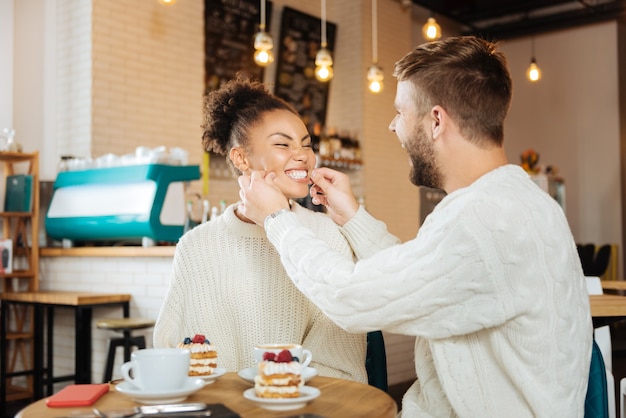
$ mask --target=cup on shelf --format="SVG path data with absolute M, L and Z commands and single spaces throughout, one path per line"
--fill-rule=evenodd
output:
M 149 348 L 139 350 L 132 353 L 130 361 L 125 363 L 121 366 L 121 370 L 124 380 L 130 383 L 138 388 L 147 392 L 174 390 L 183 387 L 188 378 L 188 374 L 190 359 L 190 351 L 178 348 Z
M 253 350 L 254 357 L 257 362 L 263 361 L 263 354 L 270 351 L 276 355 L 285 349 L 291 352 L 292 357 L 297 357 L 302 366 L 305 367 L 309 365 L 312 359 L 312 355 L 311 351 L 302 347 L 302 345 L 296 344 L 259 344 L 254 347 Z

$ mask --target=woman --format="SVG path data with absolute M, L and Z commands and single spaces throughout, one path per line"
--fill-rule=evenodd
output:
M 367 382 L 365 367 L 366 335 L 346 332 L 333 323 L 313 304 L 297 290 L 286 274 L 275 249 L 268 241 L 263 228 L 241 215 L 237 203 L 228 207 L 220 217 L 198 226 L 184 235 L 178 243 L 174 259 L 171 283 L 155 327 L 154 347 L 175 346 L 186 337 L 203 334 L 218 348 L 220 366 L 232 372 L 256 365 L 251 350 L 258 343 L 299 343 L 313 352 L 312 366 L 322 375 Z M 289 104 L 269 93 L 261 83 L 237 79 L 229 82 L 220 89 L 209 94 L 206 99 L 203 144 L 206 150 L 229 156 L 227 160 L 239 174 L 259 170 L 276 173 L 275 184 L 288 199 L 304 198 L 308 193 L 309 176 L 316 163 L 310 135 L 297 113 Z M 347 258 L 352 258 L 352 251 L 333 221 L 325 215 L 307 210 L 291 200 L 291 210 L 321 238 Z

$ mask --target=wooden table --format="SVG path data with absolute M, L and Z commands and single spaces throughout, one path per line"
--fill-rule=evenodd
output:
M 94 308 L 108 306 L 122 306 L 124 318 L 129 316 L 129 303 L 132 295 L 126 294 L 108 294 L 81 292 L 63 292 L 42 291 L 38 292 L 26 292 L 4 293 L 0 296 L 0 359 L 6 359 L 7 352 L 8 305 L 33 305 L 34 319 L 33 340 L 34 350 L 33 369 L 20 373 L 33 375 L 33 395 L 35 400 L 40 399 L 44 396 L 44 384 L 49 396 L 52 392 L 53 383 L 63 381 L 72 380 L 76 383 L 91 383 L 92 344 L 91 331 L 92 312 Z M 70 308 L 74 310 L 75 315 L 75 369 L 73 375 L 53 377 L 53 346 L 54 308 Z M 3 409 L 6 402 L 6 385 L 3 384 L 0 393 L 0 413 L 4 413 Z M 0 378 L 4 383 L 7 376 L 6 362 L 0 360 Z M 46 330 L 46 362 L 44 366 L 44 330 Z M 44 317 L 47 321 L 44 325 Z
M 595 327 L 609 324 L 618 320 L 626 319 L 626 296 L 607 294 L 603 294 L 601 295 L 590 295 L 590 308 Z
M 321 393 L 319 397 L 308 403 L 306 407 L 289 411 L 269 411 L 261 408 L 243 397 L 243 392 L 254 385 L 242 379 L 235 373 L 227 373 L 212 384 L 207 385 L 197 392 L 189 396 L 184 402 L 190 402 L 221 403 L 239 414 L 242 418 L 253 417 L 292 417 L 307 413 L 314 414 L 327 418 L 342 417 L 374 417 L 378 418 L 395 417 L 397 413 L 396 403 L 388 394 L 372 386 L 346 380 L 317 376 L 308 381 L 307 385 L 320 389 Z M 17 414 L 15 418 L 42 418 L 78 415 L 91 413 L 91 407 L 73 408 L 48 408 L 43 399 L 28 406 Z M 139 405 L 130 398 L 120 393 L 111 385 L 110 391 L 97 401 L 94 406 L 104 412 L 127 409 Z
M 602 287 L 605 290 L 621 291 L 626 290 L 626 280 L 603 280 L 601 281 Z

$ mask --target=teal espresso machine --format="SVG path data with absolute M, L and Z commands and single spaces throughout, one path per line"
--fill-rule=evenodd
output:
M 52 238 L 72 245 L 76 242 L 140 242 L 145 246 L 153 245 L 158 242 L 177 242 L 182 235 L 185 221 L 185 191 L 186 183 L 200 178 L 200 166 L 192 165 L 141 164 L 135 165 L 60 172 L 55 180 L 51 199 L 45 220 L 46 233 Z

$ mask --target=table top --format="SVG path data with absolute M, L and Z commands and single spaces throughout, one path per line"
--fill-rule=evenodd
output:
M 8 292 L 0 294 L 0 300 L 17 302 L 34 303 L 57 305 L 67 305 L 76 306 L 98 304 L 129 302 L 131 298 L 131 294 L 113 294 L 85 292 L 53 291 L 40 291 L 36 292 Z
M 608 290 L 626 290 L 626 280 L 603 280 L 601 281 L 602 287 L 603 289 Z
M 395 401 L 386 393 L 372 386 L 347 380 L 317 376 L 307 382 L 307 386 L 312 386 L 320 389 L 322 395 L 308 403 L 306 407 L 288 411 L 270 411 L 262 409 L 252 402 L 243 397 L 243 392 L 254 385 L 242 379 L 235 373 L 231 372 L 226 374 L 213 383 L 207 385 L 187 398 L 184 402 L 204 402 L 208 404 L 221 403 L 239 414 L 242 418 L 263 416 L 268 418 L 289 417 L 299 416 L 305 413 L 315 414 L 327 418 L 356 416 L 363 417 L 370 416 L 380 418 L 397 416 L 397 407 Z M 24 408 L 15 418 L 48 418 L 92 413 L 92 407 L 66 408 L 48 408 L 44 398 Z M 131 408 L 140 405 L 125 395 L 118 392 L 112 384 L 109 391 L 93 405 L 104 412 Z
M 590 305 L 592 317 L 626 317 L 626 296 L 607 294 L 602 294 L 600 295 L 590 295 Z

